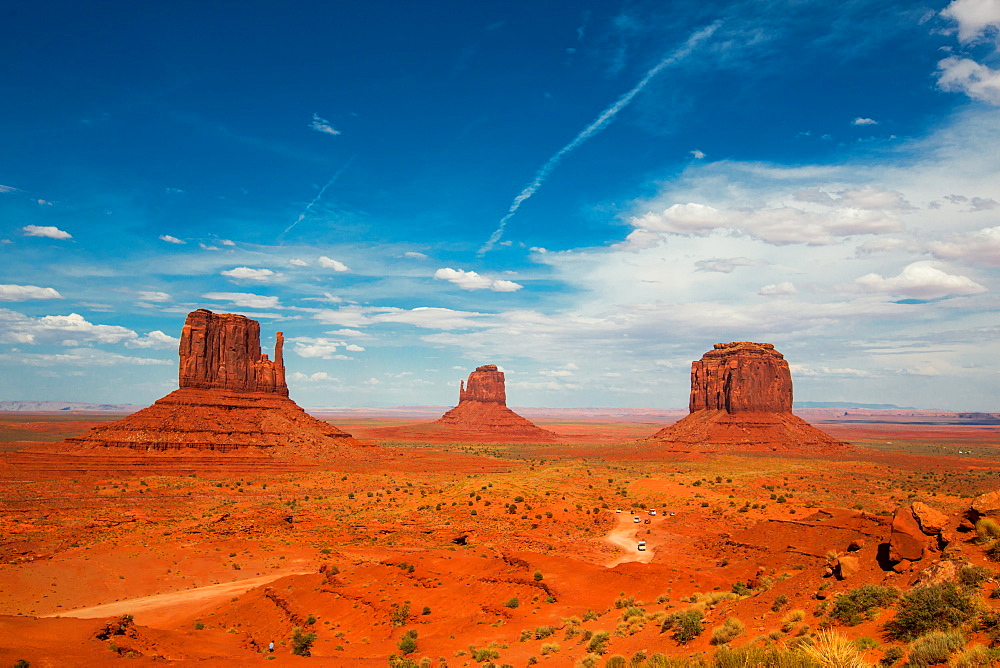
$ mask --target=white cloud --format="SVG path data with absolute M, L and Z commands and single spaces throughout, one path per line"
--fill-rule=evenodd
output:
M 341 344 L 337 342 L 332 342 L 321 339 L 315 339 L 313 343 L 296 342 L 293 349 L 295 353 L 302 357 L 309 358 L 320 358 L 331 359 L 332 354 L 336 351 Z
M 33 300 L 61 299 L 62 295 L 53 288 L 28 285 L 0 284 L 0 302 L 7 302 Z
M 25 236 L 36 237 L 44 237 L 61 240 L 69 239 L 73 236 L 67 232 L 52 226 L 45 226 L 27 225 L 22 228 Z
M 163 241 L 173 244 L 182 245 L 186 244 L 187 242 L 171 235 L 164 234 L 159 236 L 158 238 Z
M 941 60 L 938 64 L 939 70 L 938 85 L 943 91 L 964 93 L 970 97 L 995 105 L 1000 106 L 1000 70 L 996 70 L 970 59 L 953 56 Z
M 706 155 L 703 151 L 695 149 L 695 150 L 690 151 L 690 154 L 696 159 L 703 159 L 707 156 Z
M 485 314 L 433 307 L 417 307 L 411 310 L 393 308 L 389 309 L 381 309 L 385 312 L 374 315 L 371 320 L 375 323 L 401 323 L 423 328 L 447 330 L 472 328 L 485 326 L 485 322 L 478 322 L 477 319 L 485 317 Z
M 337 272 L 345 272 L 349 271 L 349 267 L 343 263 L 325 256 L 320 256 L 318 259 L 318 264 L 322 267 L 332 269 Z
M 364 347 L 354 344 L 347 344 L 344 349 L 349 352 L 361 352 L 366 351 Z
M 294 266 L 308 266 L 309 263 L 303 260 L 297 258 L 293 258 L 289 260 L 290 264 Z
M 987 288 L 964 276 L 949 274 L 939 269 L 930 261 L 918 261 L 906 266 L 898 276 L 887 278 L 874 273 L 870 273 L 855 280 L 855 284 L 867 291 L 884 293 L 918 299 L 936 299 L 951 296 L 961 296 L 977 294 L 987 291 Z
M 0 354 L 0 360 L 42 367 L 89 366 L 103 367 L 123 365 L 154 366 L 168 366 L 173 365 L 174 361 L 147 358 L 133 357 L 90 348 L 69 349 L 66 353 L 50 354 L 41 354 L 17 352 Z
M 857 117 L 852 121 L 852 125 L 858 126 L 869 125 L 877 125 L 878 122 L 870 118 L 861 117 Z
M 434 275 L 434 279 L 446 280 L 466 290 L 477 290 L 488 289 L 499 292 L 514 292 L 524 287 L 512 281 L 493 279 L 481 275 L 474 271 L 457 270 L 447 267 L 438 269 Z
M 856 254 L 860 257 L 871 255 L 877 253 L 898 251 L 915 252 L 920 250 L 919 245 L 910 240 L 888 237 L 890 238 L 879 238 L 869 240 L 859 246 L 856 250 Z
M 743 257 L 735 257 L 733 258 L 716 258 L 704 260 L 700 260 L 695 262 L 696 271 L 726 273 L 727 275 L 739 267 L 761 266 L 769 264 L 768 261 Z
M 4 185 L 0 185 L 0 193 L 20 192 L 20 189 L 13 187 Z
M 113 325 L 102 325 L 90 323 L 81 315 L 74 313 L 68 315 L 44 316 L 35 318 L 7 309 L 0 309 L 0 341 L 7 343 L 77 345 L 81 341 L 109 344 L 122 343 L 140 338 L 137 333 L 127 328 Z
M 265 309 L 274 308 L 279 308 L 279 298 L 274 296 L 266 296 L 250 293 L 228 292 L 214 292 L 201 295 L 204 299 L 227 301 L 237 306 L 248 308 L 261 308 Z
M 945 241 L 929 243 L 928 247 L 936 257 L 948 260 L 958 260 L 971 264 L 979 264 L 991 266 L 1000 266 L 1000 226 L 996 226 L 961 235 L 957 235 Z
M 339 135 L 340 131 L 336 130 L 327 120 L 314 113 L 312 122 L 309 127 L 321 133 L 332 135 Z
M 840 368 L 823 366 L 813 367 L 807 366 L 800 364 L 789 364 L 790 370 L 794 376 L 815 377 L 828 377 L 869 378 L 877 376 L 872 372 L 867 370 L 851 368 Z
M 787 281 L 774 284 L 765 285 L 759 289 L 758 294 L 762 296 L 785 296 L 794 295 L 798 292 L 793 283 Z
M 229 246 L 234 246 L 237 244 L 233 241 L 228 239 L 223 239 L 219 241 L 222 245 Z
M 124 345 L 128 348 L 178 349 L 180 343 L 180 339 L 169 335 L 159 330 L 155 330 L 150 332 L 144 337 L 126 341 Z
M 428 259 L 428 255 L 419 252 L 413 251 L 408 251 L 403 254 L 406 258 L 419 259 Z
M 294 372 L 288 375 L 289 380 L 297 382 L 336 382 L 338 379 L 329 375 L 328 373 L 321 371 L 311 374 L 307 374 L 299 372 Z
M 256 269 L 243 266 L 220 272 L 222 275 L 237 279 L 242 279 L 260 281 L 268 281 L 276 277 L 282 275 L 269 269 Z
M 943 17 L 955 20 L 958 24 L 958 36 L 960 42 L 965 43 L 977 41 L 991 31 L 996 32 L 1000 27 L 1000 0 L 954 0 L 940 13 Z
M 137 291 L 138 300 L 146 302 L 152 302 L 159 303 L 171 301 L 171 296 L 167 293 L 158 291 Z

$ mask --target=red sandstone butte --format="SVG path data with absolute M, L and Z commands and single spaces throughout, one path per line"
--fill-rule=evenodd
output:
M 114 423 L 96 427 L 86 434 L 66 440 L 52 447 L 57 450 L 77 450 L 101 447 L 130 449 L 134 451 L 197 451 L 223 453 L 240 450 L 245 454 L 310 457 L 321 457 L 342 451 L 344 445 L 358 445 L 350 435 L 327 423 L 312 417 L 289 398 L 282 356 L 283 335 L 278 331 L 273 361 L 261 352 L 259 323 L 242 315 L 213 313 L 203 308 L 189 314 L 183 328 L 180 345 L 179 388 L 148 407 Z
M 688 448 L 709 451 L 826 451 L 844 449 L 847 445 L 832 438 L 792 413 L 792 383 L 788 363 L 772 344 L 748 342 L 718 343 L 699 360 L 692 362 L 689 415 L 676 423 L 654 434 L 649 440 L 668 442 L 680 449 Z
M 558 438 L 556 434 L 541 428 L 506 407 L 505 376 L 495 365 L 489 364 L 479 367 L 469 375 L 467 384 L 460 381 L 459 404 L 447 412 L 433 424 L 444 426 L 455 432 L 466 432 L 470 440 L 481 440 L 485 437 L 521 441 L 552 441 Z

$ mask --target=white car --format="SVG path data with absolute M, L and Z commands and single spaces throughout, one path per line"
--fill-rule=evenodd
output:
M 616 513 L 620 513 L 623 511 L 620 509 L 616 509 L 615 511 Z
M 649 509 L 648 514 L 651 516 L 655 516 L 657 515 L 657 511 L 654 509 Z
M 646 545 L 645 541 L 639 541 L 637 545 L 637 550 L 640 551 L 646 551 Z
M 632 520 L 635 524 L 639 524 L 641 521 L 642 520 L 638 517 L 636 517 Z
M 670 512 L 670 516 L 672 517 L 676 515 L 675 514 L 674 512 Z

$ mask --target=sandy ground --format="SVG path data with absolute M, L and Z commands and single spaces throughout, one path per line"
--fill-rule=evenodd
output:
M 607 562 L 605 566 L 612 568 L 622 563 L 631 562 L 649 563 L 653 559 L 655 552 L 650 544 L 647 548 L 644 552 L 637 549 L 638 541 L 636 535 L 639 529 L 645 526 L 642 522 L 634 523 L 636 518 L 643 520 L 647 517 L 643 514 L 632 515 L 625 512 L 618 514 L 616 526 L 604 537 L 605 541 L 622 549 L 624 554 Z
M 193 589 L 153 595 L 41 616 L 44 617 L 69 617 L 86 619 L 103 618 L 131 614 L 139 624 L 159 628 L 167 628 L 174 619 L 179 616 L 188 617 L 199 609 L 214 606 L 226 600 L 260 586 L 266 585 L 282 577 L 290 575 L 304 575 L 310 572 L 297 570 L 273 573 L 264 576 L 200 587 Z

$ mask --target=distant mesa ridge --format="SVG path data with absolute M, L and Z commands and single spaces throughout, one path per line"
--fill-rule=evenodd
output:
M 183 327 L 180 346 L 179 388 L 148 407 L 114 423 L 100 426 L 81 436 L 68 439 L 52 448 L 74 450 L 104 447 L 148 451 L 197 451 L 224 453 L 240 450 L 247 453 L 283 456 L 322 457 L 336 453 L 346 445 L 359 445 L 350 435 L 327 423 L 312 417 L 288 397 L 282 354 L 283 336 L 278 331 L 273 361 L 261 352 L 259 323 L 242 315 L 213 313 L 203 308 L 189 314 Z
M 433 424 L 444 426 L 452 430 L 465 430 L 474 432 L 476 438 L 493 437 L 521 440 L 531 440 L 550 441 L 558 438 L 555 433 L 541 428 L 513 411 L 506 406 L 505 376 L 494 363 L 477 367 L 469 376 L 467 382 L 460 381 L 458 405 L 448 411 Z
M 741 450 L 746 451 L 827 451 L 844 449 L 848 445 L 838 441 L 791 413 L 793 398 L 792 383 L 788 363 L 772 344 L 743 341 L 717 344 L 700 359 L 692 362 L 689 415 L 674 424 L 659 431 L 648 439 L 671 444 L 676 448 L 688 448 L 709 451 Z

